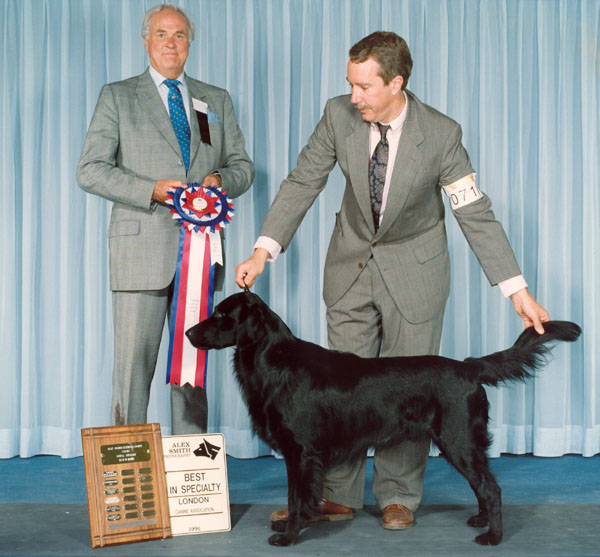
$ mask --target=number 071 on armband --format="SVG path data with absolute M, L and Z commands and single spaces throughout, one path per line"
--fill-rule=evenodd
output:
M 464 206 L 481 199 L 483 195 L 476 185 L 476 174 L 472 173 L 447 186 L 443 186 L 444 191 L 449 198 L 452 209 L 457 209 Z

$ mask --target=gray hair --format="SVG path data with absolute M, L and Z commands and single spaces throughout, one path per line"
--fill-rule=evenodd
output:
M 194 23 L 184 10 L 179 6 L 169 3 L 162 3 L 151 8 L 145 13 L 142 24 L 142 36 L 146 41 L 149 37 L 150 22 L 153 16 L 166 9 L 179 13 L 186 21 L 189 29 L 189 43 L 193 41 L 195 33 L 195 27 Z

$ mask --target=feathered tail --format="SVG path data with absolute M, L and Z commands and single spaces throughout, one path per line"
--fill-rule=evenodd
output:
M 530 327 L 523 331 L 511 348 L 479 358 L 468 358 L 464 361 L 471 364 L 469 371 L 479 383 L 495 386 L 502 382 L 525 379 L 533 376 L 536 370 L 546 363 L 546 356 L 551 350 L 557 341 L 574 342 L 579 336 L 582 330 L 576 323 L 565 321 L 549 321 L 543 324 L 545 332 L 541 335 L 536 332 L 534 328 Z

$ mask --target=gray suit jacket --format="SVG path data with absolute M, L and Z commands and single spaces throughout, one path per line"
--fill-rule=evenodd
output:
M 380 228 L 375 233 L 371 210 L 368 183 L 369 143 L 369 127 L 346 95 L 329 100 L 322 118 L 299 157 L 297 167 L 282 184 L 262 227 L 261 234 L 277 241 L 286 249 L 307 211 L 326 184 L 328 175 L 337 161 L 346 179 L 346 187 L 330 243 L 324 270 L 324 300 L 329 307 L 340 299 L 355 280 L 369 258 L 373 257 L 398 308 L 409 322 L 422 323 L 443 312 L 450 286 L 450 267 L 444 219 L 444 206 L 440 189 L 473 172 L 468 155 L 461 143 L 461 127 L 451 119 L 419 101 L 413 94 L 407 91 L 408 111 L 396 157 L 388 199 Z M 489 198 L 484 195 L 481 199 L 452 211 L 491 284 L 519 275 L 520 270 L 501 224 L 494 218 Z
M 186 183 L 199 182 L 211 172 L 217 171 L 222 175 L 223 189 L 233 198 L 248 190 L 254 177 L 254 167 L 245 150 L 243 136 L 236 121 L 231 99 L 227 91 L 185 76 L 191 97 L 204 101 L 212 112 L 209 122 L 211 146 L 202 142 L 196 116 L 191 108 L 190 125 L 191 129 L 190 168 L 186 177 L 181 151 L 168 114 L 148 70 L 142 74 L 120 82 L 104 85 L 89 127 L 77 171 L 80 188 L 114 201 L 108 233 L 110 256 L 110 282 L 112 290 L 159 290 L 169 285 L 175 273 L 180 227 L 172 218 L 168 208 L 153 202 L 151 198 L 155 182 L 162 179 L 178 179 Z

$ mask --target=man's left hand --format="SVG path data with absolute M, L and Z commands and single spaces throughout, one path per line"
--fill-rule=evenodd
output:
M 222 185 L 222 179 L 220 175 L 218 174 L 209 174 L 204 178 L 202 182 L 202 186 L 205 187 L 215 186 L 221 189 Z
M 525 328 L 533 326 L 539 334 L 544 334 L 544 329 L 542 323 L 550 320 L 547 310 L 540 305 L 531 295 L 525 287 L 512 295 L 511 299 L 516 312 L 523 320 Z

